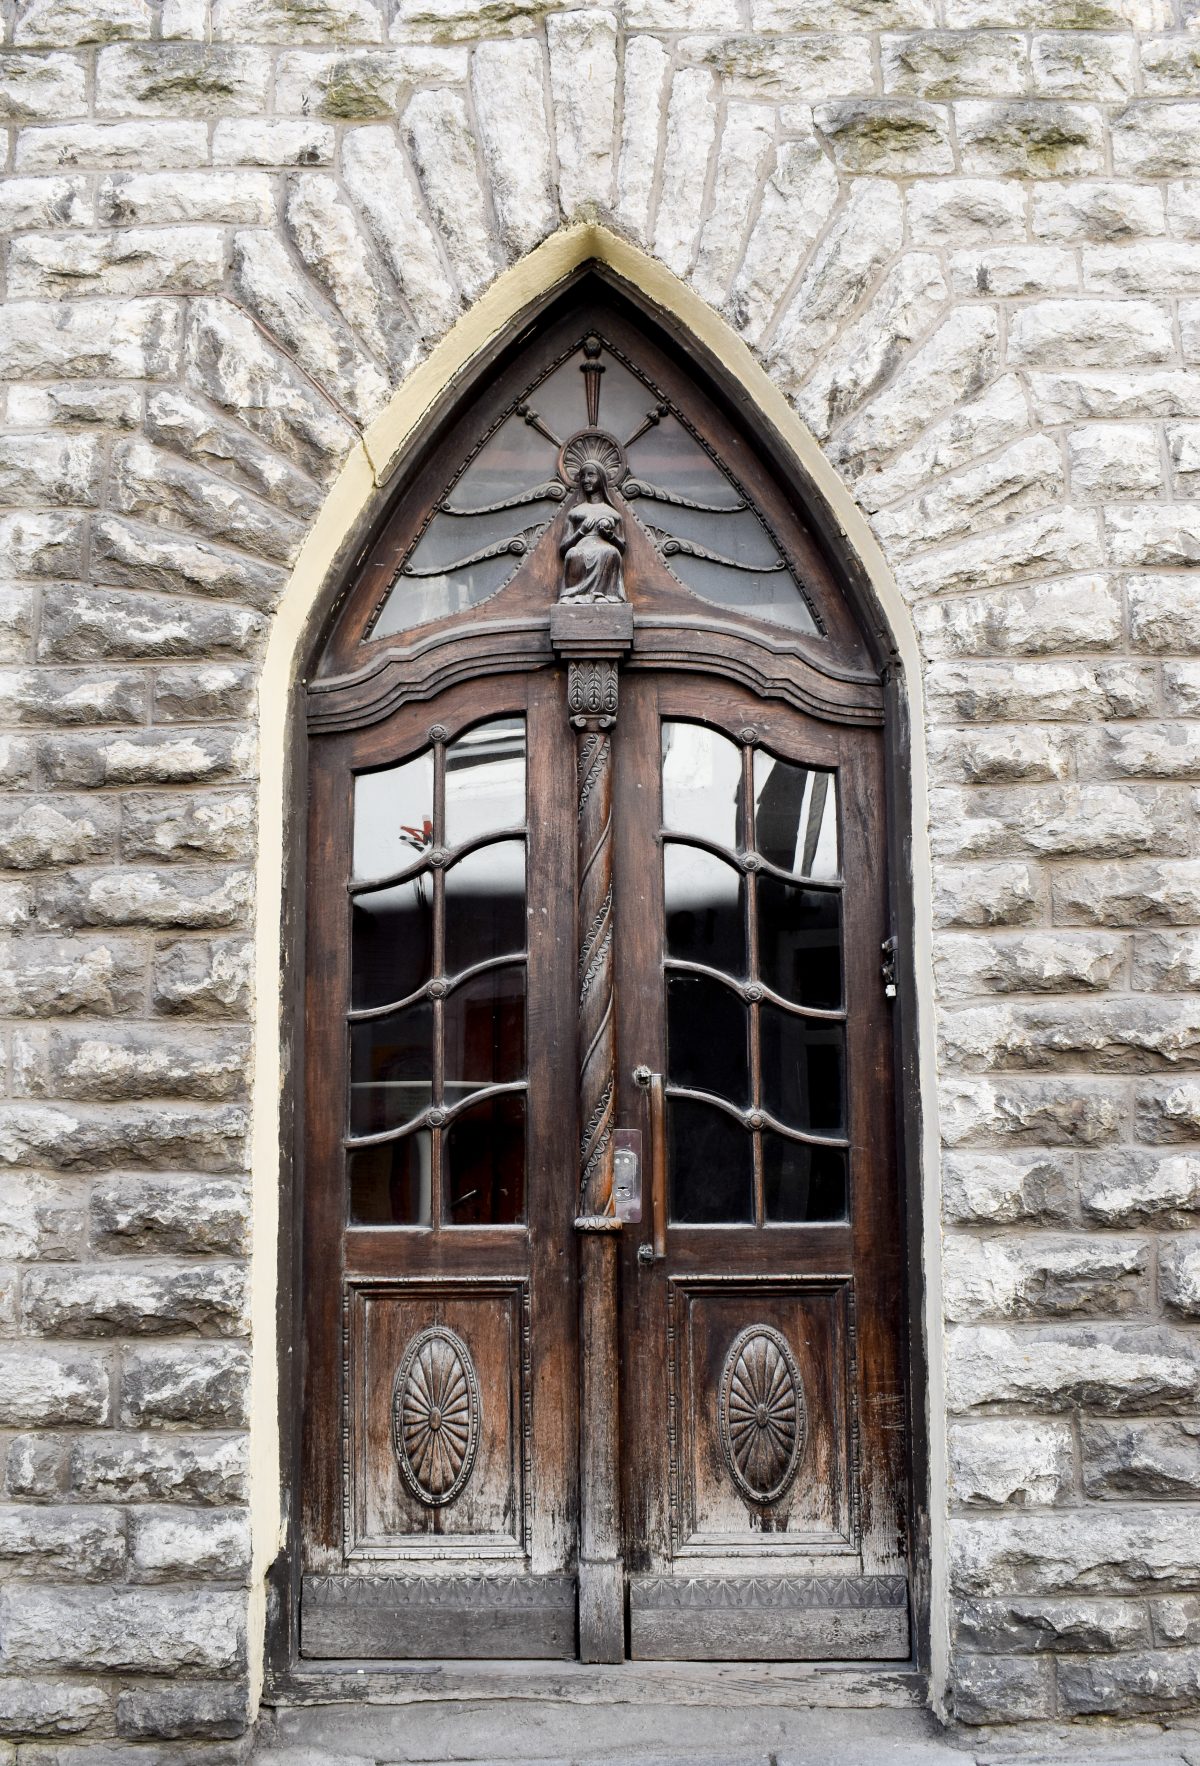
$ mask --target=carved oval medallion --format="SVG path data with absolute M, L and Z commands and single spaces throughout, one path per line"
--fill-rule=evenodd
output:
M 779 1500 L 793 1481 L 806 1445 L 808 1426 L 806 1401 L 800 1371 L 785 1337 L 771 1326 L 758 1324 L 744 1328 L 735 1338 L 727 1355 L 718 1389 L 718 1434 L 730 1474 L 742 1497 L 762 1506 Z
M 451 1329 L 437 1324 L 418 1333 L 408 1345 L 394 1379 L 392 1399 L 392 1440 L 402 1475 L 415 1496 L 426 1506 L 441 1507 L 453 1501 L 461 1492 L 473 1472 L 481 1421 L 478 1379 L 467 1345 Z

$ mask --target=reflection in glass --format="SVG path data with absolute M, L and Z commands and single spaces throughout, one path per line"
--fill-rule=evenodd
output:
M 772 991 L 795 1003 L 821 1009 L 837 1009 L 842 1003 L 840 897 L 837 891 L 804 889 L 760 872 L 757 880 L 759 977 Z
M 354 789 L 353 880 L 368 881 L 392 875 L 415 862 L 432 843 L 434 795 L 433 754 L 428 750 L 412 759 L 381 771 L 355 775 Z
M 422 1129 L 394 1141 L 371 1147 L 351 1150 L 348 1157 L 350 1223 L 354 1225 L 399 1225 L 430 1226 L 432 1222 L 432 1144 L 430 1131 Z
M 450 491 L 446 500 L 456 509 L 477 510 L 524 494 L 555 478 L 556 448 L 516 414 L 510 416 L 484 445 Z
M 444 1188 L 448 1223 L 461 1226 L 519 1223 L 524 1218 L 525 1162 L 525 1097 L 520 1092 L 493 1098 L 472 1106 L 456 1117 L 446 1132 L 444 1144 Z
M 773 575 L 780 561 L 780 554 L 758 517 L 748 508 L 731 512 L 714 512 L 710 509 L 696 509 L 647 499 L 635 500 L 635 506 L 641 520 L 661 534 L 694 542 L 705 550 L 744 566 L 757 566 L 762 574 Z M 668 560 L 672 569 L 687 565 L 690 555 L 685 552 L 671 553 L 668 547 Z M 779 572 L 792 596 L 796 592 L 785 572 Z
M 522 965 L 485 972 L 455 989 L 445 1000 L 443 1022 L 446 1103 L 452 1105 L 479 1087 L 521 1079 L 525 1072 L 525 973 Z
M 695 501 L 736 509 L 743 500 L 736 487 L 715 464 L 699 443 L 674 416 L 666 415 L 628 448 L 628 456 L 633 477 L 659 489 L 686 496 Z M 642 414 L 653 409 L 654 401 L 643 393 Z
M 416 992 L 432 976 L 433 923 L 432 914 L 432 876 L 427 872 L 408 882 L 352 898 L 352 1004 L 355 1010 L 391 1004 Z
M 741 980 L 746 974 L 746 943 L 744 905 L 745 883 L 740 872 L 713 855 L 698 848 L 667 842 L 664 848 L 664 892 L 667 953 L 674 958 L 706 964 Z
M 670 1187 L 670 1219 L 684 1223 L 737 1223 L 753 1221 L 753 1137 L 735 1119 L 714 1106 L 672 1097 L 668 1104 Z
M 445 844 L 454 848 L 481 834 L 525 825 L 525 740 L 524 719 L 506 718 L 475 726 L 446 746 Z
M 662 728 L 663 826 L 673 831 L 695 835 L 735 851 L 740 847 L 739 826 L 742 769 L 741 752 L 735 744 L 718 732 L 700 724 L 666 721 Z
M 522 953 L 525 946 L 526 930 L 523 841 L 506 841 L 480 847 L 447 869 L 445 876 L 446 914 L 445 939 L 445 974 L 452 976 L 491 958 Z
M 838 1135 L 843 1130 L 842 1026 L 801 1018 L 766 1003 L 760 1009 L 760 1030 L 763 1109 L 785 1126 L 816 1133 Z
M 787 871 L 822 880 L 838 877 L 838 851 L 836 773 L 817 771 L 787 762 L 758 749 L 754 755 L 755 830 L 757 850 L 772 863 Z
M 477 562 L 454 574 L 423 578 L 400 577 L 392 589 L 370 634 L 371 638 L 384 638 L 474 607 L 498 591 L 521 565 L 522 557 L 505 554 Z
M 766 1219 L 771 1222 L 835 1221 L 845 1219 L 847 1211 L 847 1155 L 843 1149 L 815 1147 L 767 1132 L 762 1138 Z
M 742 1109 L 750 1103 L 750 1080 L 747 1007 L 727 986 L 706 977 L 675 973 L 668 976 L 668 1079 L 670 1084 L 715 1093 Z
M 812 613 L 789 570 L 768 573 L 740 571 L 711 561 L 679 553 L 667 559 L 671 570 L 694 593 L 710 603 L 810 635 L 819 635 Z
M 351 1091 L 350 1134 L 357 1136 L 372 1134 L 403 1125 L 421 1113 L 431 1102 L 433 1017 L 430 1003 L 422 1000 L 397 1013 L 351 1025 Z

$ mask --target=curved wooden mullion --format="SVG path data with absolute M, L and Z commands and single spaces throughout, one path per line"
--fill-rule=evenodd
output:
M 499 1096 L 526 1092 L 528 1081 L 523 1080 L 483 1086 L 452 1105 L 429 1105 L 417 1116 L 396 1128 L 385 1130 L 366 1136 L 346 1136 L 342 1142 L 347 1151 L 352 1151 L 390 1143 L 405 1138 L 423 1127 L 448 1129 L 456 1118 L 470 1108 Z
M 820 1008 L 805 1006 L 788 1000 L 760 981 L 738 980 L 704 964 L 687 960 L 666 957 L 663 964 L 665 971 L 693 975 L 721 983 L 747 1004 L 757 1003 L 773 1005 L 795 1017 L 815 1022 L 844 1023 L 847 1017 L 845 1008 Z
M 427 999 L 439 997 L 448 1000 L 457 989 L 479 976 L 499 968 L 525 964 L 528 954 L 525 950 L 488 959 L 451 977 L 433 977 L 410 995 L 377 1007 L 352 1009 L 346 1015 L 348 1023 L 352 1024 L 376 1020 L 404 1010 Z M 430 990 L 439 986 L 442 992 L 435 994 Z
M 706 1104 L 718 1108 L 738 1122 L 748 1132 L 760 1131 L 776 1133 L 788 1139 L 810 1145 L 849 1151 L 851 1143 L 847 1137 L 823 1136 L 789 1127 L 762 1108 L 742 1109 L 717 1095 L 701 1090 L 668 1083 L 665 1089 L 667 1097 Z
M 432 848 L 425 857 L 400 871 L 364 881 L 352 881 L 347 884 L 347 893 L 353 897 L 381 891 L 415 879 L 429 871 L 440 870 L 445 874 L 465 857 L 485 846 L 511 840 L 525 841 L 527 831 L 523 825 L 511 828 L 485 832 L 452 848 Z
M 742 875 L 767 875 L 796 887 L 827 893 L 842 894 L 845 880 L 841 877 L 830 880 L 809 878 L 783 869 L 756 853 L 735 853 L 730 849 L 699 835 L 663 828 L 659 831 L 663 840 L 680 845 L 685 845 L 704 851 L 721 860 Z

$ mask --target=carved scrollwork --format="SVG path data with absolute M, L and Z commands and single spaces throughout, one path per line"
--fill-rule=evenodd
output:
M 741 1496 L 755 1505 L 766 1506 L 778 1501 L 788 1490 L 797 1472 L 807 1440 L 808 1418 L 802 1379 L 794 1356 L 783 1334 L 766 1324 L 753 1324 L 739 1332 L 728 1351 L 718 1389 L 718 1434 L 730 1475 Z
M 577 728 L 607 729 L 615 722 L 618 708 L 618 670 L 616 662 L 610 658 L 568 664 L 568 711 L 572 724 Z
M 443 1325 L 434 1325 L 418 1333 L 408 1345 L 395 1376 L 392 1397 L 392 1442 L 402 1476 L 412 1493 L 426 1507 L 442 1507 L 454 1501 L 466 1485 L 474 1467 L 480 1431 L 481 1411 L 478 1380 L 469 1349 L 458 1335 Z

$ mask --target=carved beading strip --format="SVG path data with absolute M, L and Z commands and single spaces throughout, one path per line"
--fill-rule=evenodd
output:
M 854 1576 L 638 1577 L 632 1586 L 632 1596 L 638 1608 L 713 1608 L 775 1610 L 869 1609 L 902 1607 L 907 1603 L 908 1585 L 906 1576 L 889 1574 Z

